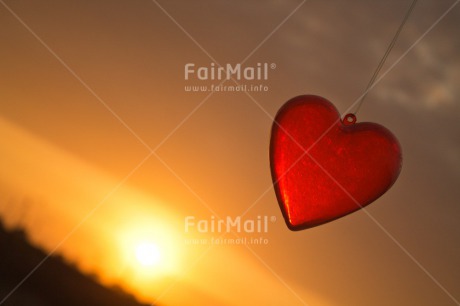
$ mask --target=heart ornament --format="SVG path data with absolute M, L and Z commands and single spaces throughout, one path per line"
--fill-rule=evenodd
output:
M 367 122 L 357 123 L 354 114 L 347 114 L 342 121 L 339 113 L 332 103 L 322 97 L 311 95 L 305 95 L 293 98 L 284 104 L 277 114 L 271 130 L 270 155 L 271 171 L 276 195 L 287 226 L 292 230 L 300 230 L 320 225 L 344 216 L 365 207 L 381 196 L 394 184 L 401 170 L 402 160 L 401 148 L 397 139 L 389 130 L 379 124 Z

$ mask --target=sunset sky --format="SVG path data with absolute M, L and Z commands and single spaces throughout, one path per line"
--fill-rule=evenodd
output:
M 52 254 L 60 254 L 85 272 L 97 275 L 104 284 L 121 286 L 144 301 L 165 305 L 307 305 L 311 306 L 356 305 L 459 305 L 460 299 L 460 72 L 460 7 L 455 0 L 420 0 L 381 72 L 382 79 L 373 88 L 357 116 L 358 122 L 371 121 L 386 126 L 401 141 L 404 168 L 392 189 L 364 210 L 315 228 L 293 233 L 286 227 L 273 190 L 268 155 L 272 119 L 286 100 L 301 94 L 317 94 L 333 102 L 342 114 L 358 100 L 412 1 L 280 1 L 120 1 L 22 1 L 0 0 L 0 216 L 10 227 L 23 226 L 34 243 Z M 267 63 L 268 80 L 239 80 L 239 84 L 262 87 L 264 91 L 238 92 L 189 92 L 187 86 L 217 86 L 222 80 L 185 79 L 184 71 L 186 64 L 209 68 L 243 62 L 242 67 L 257 67 L 258 63 Z M 184 219 L 211 220 L 241 216 L 246 220 L 268 217 L 268 233 L 200 233 L 196 227 L 186 233 Z M 210 240 L 239 238 L 266 240 L 262 245 L 211 245 Z M 142 262 L 142 248 L 159 255 L 154 263 Z M 188 244 L 193 238 L 208 244 Z M 225 81 L 221 86 L 237 85 L 232 81 Z

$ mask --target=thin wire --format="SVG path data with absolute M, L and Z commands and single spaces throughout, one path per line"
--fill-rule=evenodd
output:
M 393 38 L 384 55 L 380 61 L 369 82 L 364 93 L 357 106 L 355 111 L 352 113 L 356 115 L 363 103 L 369 91 L 369 90 L 375 81 L 387 58 L 389 54 L 393 48 L 405 24 L 409 18 L 418 0 L 413 0 L 403 20 Z

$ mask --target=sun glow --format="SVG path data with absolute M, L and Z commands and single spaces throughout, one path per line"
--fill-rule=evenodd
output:
M 143 242 L 139 244 L 138 244 L 135 250 L 135 255 L 138 262 L 141 266 L 145 267 L 149 267 L 161 264 L 162 257 L 161 252 L 157 245 L 151 242 Z
M 176 231 L 167 224 L 156 219 L 141 220 L 142 221 L 129 223 L 124 226 L 119 228 L 119 240 L 120 254 L 126 271 L 133 279 L 149 281 L 155 279 L 159 279 L 173 275 L 179 270 L 179 254 L 181 254 L 179 239 L 177 236 Z

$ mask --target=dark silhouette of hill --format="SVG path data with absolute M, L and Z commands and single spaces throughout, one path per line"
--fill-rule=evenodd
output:
M 80 273 L 75 267 L 71 266 L 58 257 L 50 257 L 7 299 L 2 304 L 1 302 L 21 280 L 45 258 L 46 254 L 41 250 L 29 244 L 23 231 L 16 230 L 7 232 L 0 220 L 0 306 L 7 306 L 114 306 L 145 306 L 145 304 L 140 304 L 131 296 L 118 290 L 106 288 L 93 279 Z

